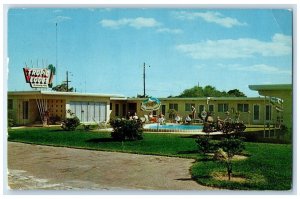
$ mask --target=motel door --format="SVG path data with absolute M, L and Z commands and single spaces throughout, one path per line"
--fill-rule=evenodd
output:
M 98 102 L 81 102 L 75 101 L 77 102 L 72 101 L 71 103 L 70 101 L 70 109 L 72 113 L 73 113 L 79 118 L 80 122 L 85 122 L 83 123 L 90 122 L 101 122 L 106 120 L 106 103 Z

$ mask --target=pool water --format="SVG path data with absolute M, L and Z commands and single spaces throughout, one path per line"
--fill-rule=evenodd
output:
M 172 124 L 159 125 L 155 124 L 150 124 L 144 127 L 147 129 L 156 130 L 165 130 L 174 131 L 172 130 L 180 131 L 199 130 L 199 131 L 203 129 L 203 126 L 199 125 L 188 125 Z

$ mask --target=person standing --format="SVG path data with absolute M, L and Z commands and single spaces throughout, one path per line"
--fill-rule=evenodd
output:
M 194 120 L 196 117 L 196 109 L 193 105 L 191 108 L 192 112 L 192 119 Z

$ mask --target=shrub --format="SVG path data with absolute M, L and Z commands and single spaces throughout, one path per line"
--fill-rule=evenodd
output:
M 111 120 L 110 125 L 112 126 L 113 130 L 111 134 L 111 136 L 113 139 L 120 140 L 127 140 L 125 139 L 132 140 L 139 140 L 143 139 L 142 135 L 143 125 L 141 120 L 133 120 L 117 119 L 113 119 L 115 120 Z
M 57 115 L 53 116 L 50 116 L 49 119 L 49 123 L 52 124 L 56 124 L 56 123 L 61 121 L 61 118 Z
M 65 119 L 62 123 L 62 126 L 61 126 L 64 130 L 69 131 L 73 131 L 80 125 L 80 121 L 78 117 L 75 116 L 75 117 Z
M 203 128 L 203 132 L 208 133 L 215 132 L 216 130 L 217 132 L 216 127 L 215 123 L 213 123 L 205 122 Z
M 177 112 L 175 109 L 169 109 L 168 114 L 169 112 L 169 118 L 173 120 L 175 119 Z
M 8 127 L 12 127 L 16 126 L 16 123 L 14 119 L 10 118 L 8 118 Z
M 16 118 L 15 120 L 16 116 L 15 111 L 11 110 L 8 110 L 8 118 L 7 116 L 8 120 L 7 119 L 8 125 L 7 123 L 8 127 L 12 127 L 16 126 Z
M 198 146 L 199 152 L 203 154 L 207 154 L 207 153 L 211 152 L 213 153 L 217 148 L 217 143 L 210 138 L 211 137 L 205 136 L 201 136 L 203 137 L 200 137 L 196 140 L 194 141 L 196 142 Z

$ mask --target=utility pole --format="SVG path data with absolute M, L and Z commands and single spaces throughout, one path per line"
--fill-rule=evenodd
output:
M 69 92 L 69 82 L 72 82 L 70 81 L 69 81 L 68 77 L 68 73 L 70 72 L 66 71 L 66 81 L 65 81 L 67 85 L 67 92 Z
M 146 86 L 145 77 L 146 79 L 145 70 L 146 65 L 144 61 L 143 70 L 143 87 L 144 85 L 143 89 L 144 87 L 144 92 L 143 97 L 146 97 L 146 93 L 145 88 Z M 148 67 L 150 67 L 149 65 Z
M 55 65 L 56 69 L 56 77 L 57 77 L 56 80 L 56 85 L 57 83 L 58 75 L 57 75 L 58 73 L 58 61 L 57 56 L 58 52 L 57 41 L 57 22 L 56 24 L 56 43 L 55 41 L 56 45 L 56 67 Z

